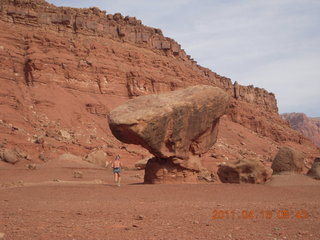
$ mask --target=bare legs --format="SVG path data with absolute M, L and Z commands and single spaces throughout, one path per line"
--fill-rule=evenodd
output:
M 117 185 L 120 186 L 121 176 L 120 178 L 120 173 L 114 173 L 114 180 Z

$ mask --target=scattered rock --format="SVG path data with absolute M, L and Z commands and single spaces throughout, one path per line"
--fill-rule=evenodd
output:
M 27 168 L 31 170 L 35 170 L 37 168 L 36 164 L 27 164 Z
M 37 144 L 44 144 L 44 136 L 42 135 L 40 136 L 35 136 L 35 138 L 34 142 Z
M 144 218 L 144 216 L 143 215 L 139 215 L 135 217 L 135 220 L 143 220 Z
M 79 171 L 74 171 L 73 173 L 73 177 L 76 178 L 83 178 L 83 172 Z
M 307 175 L 315 179 L 320 180 L 320 158 L 316 158 L 313 163 L 311 168 L 308 172 Z
M 88 154 L 84 159 L 86 161 L 91 163 L 102 167 L 106 167 L 106 163 L 107 155 L 103 150 L 97 150 Z
M 146 166 L 149 159 L 153 157 L 147 157 L 145 158 L 140 160 L 136 162 L 134 166 L 139 170 L 141 170 L 145 169 Z
M 20 161 L 19 155 L 18 154 L 16 150 L 8 149 L 4 149 L 3 153 L 0 156 L 2 160 L 8 163 L 15 164 Z
M 38 157 L 39 157 L 39 159 L 45 162 L 48 162 L 49 160 L 48 156 L 43 152 L 41 152 Z
M 273 174 L 278 174 L 282 172 L 292 172 L 301 173 L 303 169 L 304 161 L 304 155 L 300 152 L 290 147 L 283 147 L 281 148 L 280 148 L 272 163 Z
M 249 160 L 243 159 L 220 165 L 217 173 L 220 179 L 224 183 L 264 183 L 270 179 L 272 174 L 272 170 L 264 165 L 259 161 L 255 160 Z
M 64 130 L 59 130 L 58 132 L 61 137 L 67 140 L 71 140 L 72 137 L 69 132 L 68 132 Z
M 135 224 L 133 224 L 132 227 L 138 228 L 139 226 Z
M 205 170 L 200 171 L 198 175 L 198 179 L 201 180 L 203 180 L 207 182 L 213 182 L 217 180 L 217 178 L 214 173 L 207 171 L 209 170 L 203 169 Z

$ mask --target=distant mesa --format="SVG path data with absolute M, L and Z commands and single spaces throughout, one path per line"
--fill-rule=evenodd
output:
M 283 119 L 287 120 L 290 124 L 292 128 L 296 130 L 306 137 L 313 141 L 316 145 L 320 147 L 320 118 L 309 118 L 306 114 L 302 113 L 286 113 L 281 115 Z

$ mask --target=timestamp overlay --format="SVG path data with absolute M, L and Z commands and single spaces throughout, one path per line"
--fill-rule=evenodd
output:
M 231 219 L 229 220 L 236 219 L 240 219 L 249 220 L 258 219 L 273 220 L 278 219 L 280 220 L 299 219 L 301 220 L 308 219 L 310 216 L 309 212 L 305 209 L 283 209 L 279 208 L 281 209 L 266 209 L 262 210 L 244 209 L 212 209 L 211 215 L 211 219 L 214 220 Z

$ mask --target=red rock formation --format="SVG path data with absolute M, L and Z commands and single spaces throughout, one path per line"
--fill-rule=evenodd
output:
M 83 156 L 96 149 L 104 149 L 110 158 L 120 152 L 129 164 L 148 155 L 143 149 L 122 144 L 113 137 L 110 130 L 105 128 L 108 112 L 131 98 L 152 93 L 160 93 L 200 84 L 216 86 L 225 90 L 233 98 L 229 118 L 223 118 L 217 145 L 207 154 L 214 154 L 217 158 L 204 157 L 204 162 L 211 163 L 217 161 L 223 161 L 227 158 L 235 160 L 239 155 L 250 154 L 265 159 L 272 157 L 275 149 L 286 141 L 302 149 L 313 160 L 318 149 L 291 129 L 278 115 L 275 96 L 262 89 L 237 85 L 233 87 L 231 80 L 200 66 L 173 40 L 164 36 L 161 30 L 145 26 L 138 20 L 133 17 L 124 17 L 120 14 L 108 14 L 96 8 L 80 9 L 57 7 L 40 0 L 1 0 L 0 5 L 0 122 L 0 149 L 12 149 L 18 145 L 34 161 L 47 161 L 62 153 L 68 152 Z M 22 160 L 16 164 L 23 164 Z
M 311 119 L 313 118 L 308 118 L 305 114 L 301 113 L 286 113 L 281 115 L 283 119 L 287 120 L 290 124 L 292 128 L 296 130 L 302 134 L 306 137 L 313 141 L 316 145 L 320 146 L 320 121 L 316 119 L 318 118 Z
M 170 162 L 169 166 L 172 170 L 176 165 L 176 170 L 180 169 L 183 178 L 182 172 L 191 171 L 200 171 L 201 162 L 200 161 L 201 155 L 207 152 L 217 140 L 219 121 L 221 116 L 225 114 L 228 108 L 229 102 L 229 97 L 221 88 L 199 85 L 184 89 L 161 94 L 155 94 L 136 98 L 118 107 L 109 113 L 109 125 L 115 137 L 126 143 L 138 144 L 149 150 L 154 156 L 160 159 L 159 163 L 155 160 L 146 166 L 146 182 L 159 182 L 167 178 L 159 173 L 172 175 L 172 173 L 164 173 L 163 169 L 168 167 L 166 163 Z M 152 174 L 149 172 L 154 172 L 154 166 L 158 169 L 153 177 L 159 180 L 152 180 Z M 181 181 L 181 177 L 176 177 L 176 181 Z M 166 159 L 165 163 L 162 159 Z

